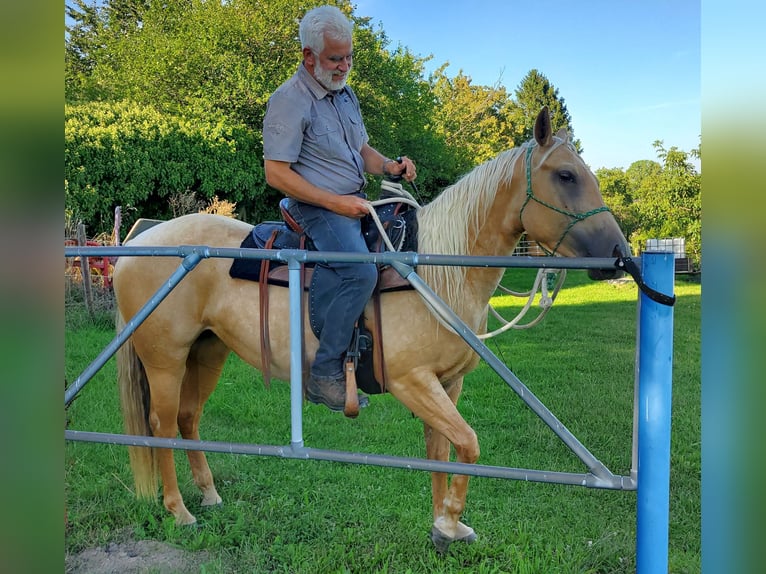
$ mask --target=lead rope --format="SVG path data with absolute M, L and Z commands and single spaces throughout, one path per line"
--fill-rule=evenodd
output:
M 546 274 L 557 270 L 540 268 L 532 288 L 526 293 L 517 293 L 498 285 L 500 290 L 518 297 L 528 296 L 527 302 L 514 319 L 507 321 L 492 305 L 488 305 L 489 310 L 497 320 L 504 324 L 494 331 L 476 336 L 482 340 L 491 338 L 507 331 L 511 328 L 521 330 L 533 327 L 540 323 L 552 306 L 566 276 L 566 269 L 558 270 L 559 275 L 552 295 L 548 296 L 548 291 Z M 529 310 L 539 288 L 541 292 L 541 298 L 539 304 L 542 309 L 538 315 L 528 323 L 519 324 Z

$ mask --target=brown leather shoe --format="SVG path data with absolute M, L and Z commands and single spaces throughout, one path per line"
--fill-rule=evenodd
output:
M 306 396 L 309 401 L 315 404 L 323 404 L 333 411 L 339 412 L 344 410 L 345 406 L 345 391 L 346 383 L 343 375 L 337 378 L 329 377 L 319 377 L 311 375 L 306 384 Z M 369 405 L 369 399 L 365 396 L 359 393 L 359 407 L 363 408 Z

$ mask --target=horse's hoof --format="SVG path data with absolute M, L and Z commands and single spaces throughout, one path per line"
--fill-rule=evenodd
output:
M 433 544 L 437 553 L 442 556 L 446 553 L 451 543 L 454 539 L 446 535 L 434 526 L 431 531 L 430 537 Z
M 178 519 L 178 517 L 175 521 L 175 526 L 180 527 L 191 527 L 193 528 L 197 526 L 197 521 L 194 516 L 190 515 L 190 518 Z
M 433 525 L 430 537 L 438 554 L 443 556 L 447 551 L 452 542 L 464 542 L 468 544 L 475 542 L 478 538 L 474 529 L 458 521 L 455 537 L 450 537 Z
M 474 542 L 477 540 L 477 536 L 473 528 L 466 525 L 461 522 L 457 522 L 457 528 L 456 535 L 453 541 L 457 541 L 464 542 L 469 544 Z

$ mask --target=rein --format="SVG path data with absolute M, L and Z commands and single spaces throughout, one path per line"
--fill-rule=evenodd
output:
M 604 206 L 585 212 L 578 213 L 563 209 L 542 200 L 534 195 L 532 187 L 532 164 L 531 159 L 534 148 L 536 144 L 532 142 L 528 145 L 525 157 L 525 163 L 527 184 L 526 197 L 519 214 L 520 220 L 523 227 L 523 213 L 530 200 L 532 200 L 556 212 L 571 218 L 571 221 L 560 237 L 552 251 L 550 251 L 537 241 L 538 246 L 549 256 L 554 256 L 558 248 L 573 226 L 577 223 L 586 219 L 591 216 L 604 211 L 611 211 L 608 207 Z

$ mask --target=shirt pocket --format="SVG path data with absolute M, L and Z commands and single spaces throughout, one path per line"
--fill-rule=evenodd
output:
M 313 122 L 309 129 L 311 138 L 324 156 L 328 158 L 335 158 L 343 156 L 347 146 L 344 140 L 342 130 L 340 125 L 324 120 Z
M 359 110 L 350 99 L 345 98 L 340 100 L 339 111 L 342 116 L 347 133 L 349 144 L 354 150 L 358 152 L 367 140 L 365 127 Z
M 364 125 L 361 118 L 358 113 L 353 113 L 348 115 L 349 136 L 350 144 L 355 151 L 360 151 L 366 140 L 366 134 Z

